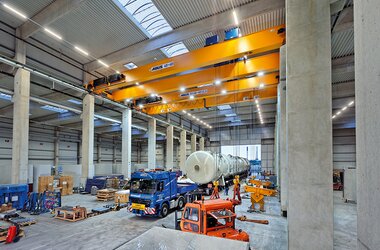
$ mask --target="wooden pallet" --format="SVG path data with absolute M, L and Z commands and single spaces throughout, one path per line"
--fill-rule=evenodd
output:
M 67 207 L 56 208 L 55 211 L 55 218 L 72 222 L 74 222 L 88 218 L 87 217 L 87 212 L 86 208 L 78 206 L 74 207 L 70 207 L 66 206 Z
M 113 200 L 115 196 L 116 190 L 112 189 L 102 189 L 97 191 L 97 200 L 102 201 L 108 201 Z

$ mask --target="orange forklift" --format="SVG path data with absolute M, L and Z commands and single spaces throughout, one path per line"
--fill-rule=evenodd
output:
M 235 223 L 236 215 L 234 212 L 234 204 L 231 200 L 215 199 L 206 200 L 202 199 L 203 200 L 197 200 L 191 203 L 187 203 L 182 213 L 180 221 L 179 220 L 176 212 L 177 228 L 175 229 L 180 229 L 181 231 L 207 235 L 210 236 L 218 237 L 249 242 L 249 235 L 244 231 L 235 229 Z

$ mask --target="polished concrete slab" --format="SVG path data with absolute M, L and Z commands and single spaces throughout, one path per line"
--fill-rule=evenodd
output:
M 156 218 L 137 217 L 125 209 L 115 212 L 111 212 L 76 222 L 67 222 L 52 218 L 52 214 L 45 214 L 33 217 L 37 219 L 37 224 L 31 226 L 25 227 L 26 236 L 17 243 L 9 245 L 1 245 L 0 249 L 31 249 L 35 250 L 50 249 L 126 249 L 125 247 L 129 242 L 153 227 L 159 227 L 174 228 L 174 212 L 164 219 Z M 243 199 L 243 203 L 235 209 L 238 216 L 245 215 L 249 218 L 256 219 L 265 219 L 269 220 L 269 225 L 264 225 L 247 222 L 236 221 L 236 227 L 249 233 L 250 237 L 250 245 L 252 249 L 264 249 L 283 250 L 287 249 L 287 222 L 286 218 L 280 216 L 281 212 L 280 204 L 276 197 L 266 198 L 266 212 L 262 213 L 248 213 L 247 211 L 250 205 L 250 199 Z M 335 210 L 334 216 L 335 222 L 334 249 L 356 249 L 356 204 L 345 204 L 341 198 L 341 192 L 334 192 Z M 94 196 L 73 194 L 73 195 L 63 197 L 63 205 L 80 205 L 86 207 L 89 211 L 93 208 L 105 205 L 108 202 L 98 202 Z M 223 194 L 221 198 L 226 198 Z M 25 213 L 25 216 L 31 216 Z

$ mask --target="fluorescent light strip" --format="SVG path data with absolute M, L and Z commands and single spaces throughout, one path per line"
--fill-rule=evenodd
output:
M 333 115 L 331 119 L 334 119 L 338 116 L 343 112 L 347 110 L 347 108 L 352 106 L 354 103 L 354 101 L 352 101 L 348 103 L 347 106 L 345 106 L 336 113 Z
M 19 11 L 5 3 L 3 3 L 3 5 L 4 7 L 20 17 L 22 17 L 24 19 L 28 19 L 28 17 Z
M 48 33 L 56 38 L 60 40 L 62 40 L 62 37 L 56 33 L 51 30 L 47 28 L 44 28 L 44 31 Z
M 197 117 L 188 112 L 184 110 L 182 110 L 182 113 L 189 116 L 190 117 L 195 120 L 199 123 L 202 124 L 211 129 L 212 127 L 208 124 L 203 121 Z
M 108 68 L 109 68 L 109 65 L 105 63 L 101 60 L 98 60 L 99 63 Z
M 81 48 L 77 46 L 74 46 L 74 48 L 83 54 L 87 56 L 89 55 L 89 53 Z
M 237 14 L 235 10 L 233 10 L 233 18 L 236 26 L 240 25 L 239 24 Z

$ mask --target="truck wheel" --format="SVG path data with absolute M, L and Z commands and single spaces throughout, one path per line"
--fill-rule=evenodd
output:
M 168 215 L 169 209 L 167 204 L 163 204 L 161 209 L 161 213 L 160 214 L 162 218 L 166 217 Z
M 184 207 L 185 203 L 184 197 L 180 197 L 178 200 L 178 206 L 176 206 L 180 209 Z

